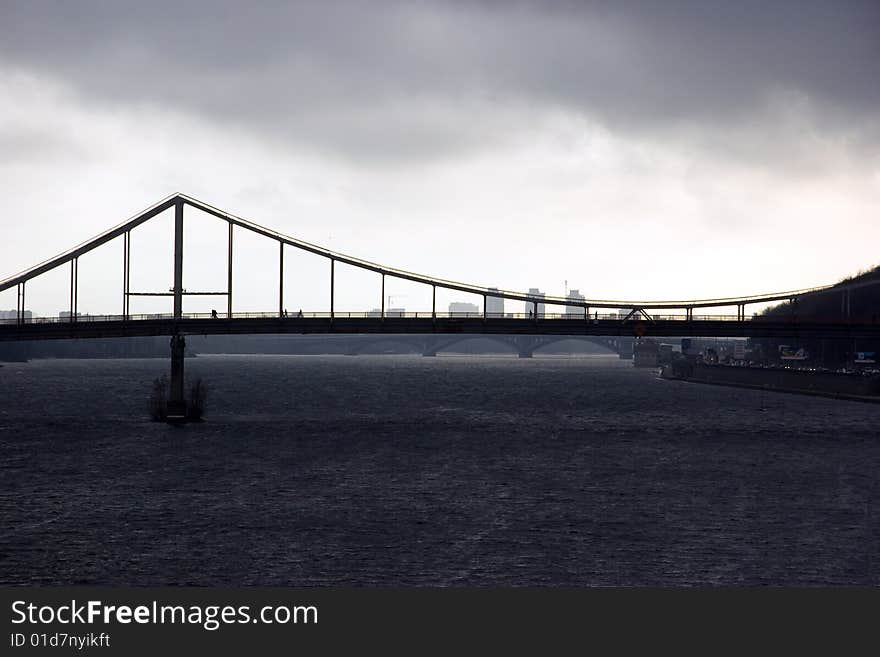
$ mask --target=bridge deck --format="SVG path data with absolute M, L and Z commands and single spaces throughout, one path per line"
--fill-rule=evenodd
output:
M 880 322 L 788 321 L 707 319 L 689 321 L 685 319 L 632 320 L 561 317 L 549 318 L 470 317 L 462 318 L 438 317 L 338 317 L 320 316 L 292 317 L 263 317 L 223 318 L 186 318 L 176 321 L 171 318 L 141 319 L 81 319 L 75 322 L 30 320 L 24 323 L 0 323 L 0 341 L 75 339 L 170 335 L 275 334 L 457 334 L 552 335 L 590 336 L 699 337 L 880 338 Z

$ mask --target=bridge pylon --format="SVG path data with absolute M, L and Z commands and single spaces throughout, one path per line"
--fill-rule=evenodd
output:
M 167 409 L 167 421 L 185 421 L 187 417 L 187 405 L 184 393 L 184 369 L 186 340 L 183 335 L 176 334 L 171 337 L 170 345 L 171 349 L 171 371 L 170 392 Z
M 534 354 L 534 350 L 538 346 L 536 339 L 532 336 L 517 336 L 514 340 L 518 353 L 518 358 L 532 358 Z
M 422 357 L 436 357 L 438 352 L 438 348 L 441 344 L 439 339 L 435 336 L 430 335 L 426 336 L 422 345 Z M 435 313 L 431 318 L 436 321 Z

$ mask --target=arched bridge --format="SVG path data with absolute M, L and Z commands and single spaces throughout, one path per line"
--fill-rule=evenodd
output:
M 499 335 L 485 334 L 475 335 L 459 334 L 455 335 L 443 334 L 420 334 L 406 335 L 394 334 L 369 336 L 348 345 L 346 353 L 350 356 L 368 352 L 385 343 L 404 344 L 422 353 L 423 356 L 436 356 L 440 353 L 452 350 L 458 345 L 474 339 L 488 339 L 504 347 L 521 358 L 531 358 L 535 352 L 547 346 L 566 340 L 586 341 L 611 351 L 617 352 L 619 338 L 599 336 L 557 335 Z

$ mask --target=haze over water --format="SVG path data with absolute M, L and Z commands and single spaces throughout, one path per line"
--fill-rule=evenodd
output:
M 877 584 L 880 579 L 880 511 L 876 503 L 880 405 L 667 381 L 611 357 L 552 358 L 373 356 L 202 356 L 187 361 L 188 375 L 204 377 L 210 387 L 206 423 L 175 428 L 147 420 L 147 403 L 152 379 L 167 371 L 168 360 L 46 360 L 0 367 L 0 503 L 4 520 L 0 543 L 0 584 L 394 585 L 805 584 Z

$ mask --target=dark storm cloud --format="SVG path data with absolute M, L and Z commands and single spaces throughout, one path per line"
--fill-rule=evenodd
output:
M 59 78 L 94 100 L 117 105 L 143 104 L 195 112 L 208 119 L 233 122 L 270 137 L 357 158 L 418 160 L 504 140 L 534 113 L 549 109 L 577 113 L 623 133 L 650 134 L 693 128 L 709 133 L 734 127 L 765 140 L 767 110 L 777 98 L 795 98 L 807 106 L 815 129 L 859 138 L 873 134 L 880 100 L 880 3 L 836 1 L 773 2 L 707 0 L 695 2 L 532 3 L 520 2 L 332 2 L 294 3 L 189 2 L 185 3 L 5 3 L 0 10 L 0 65 Z

